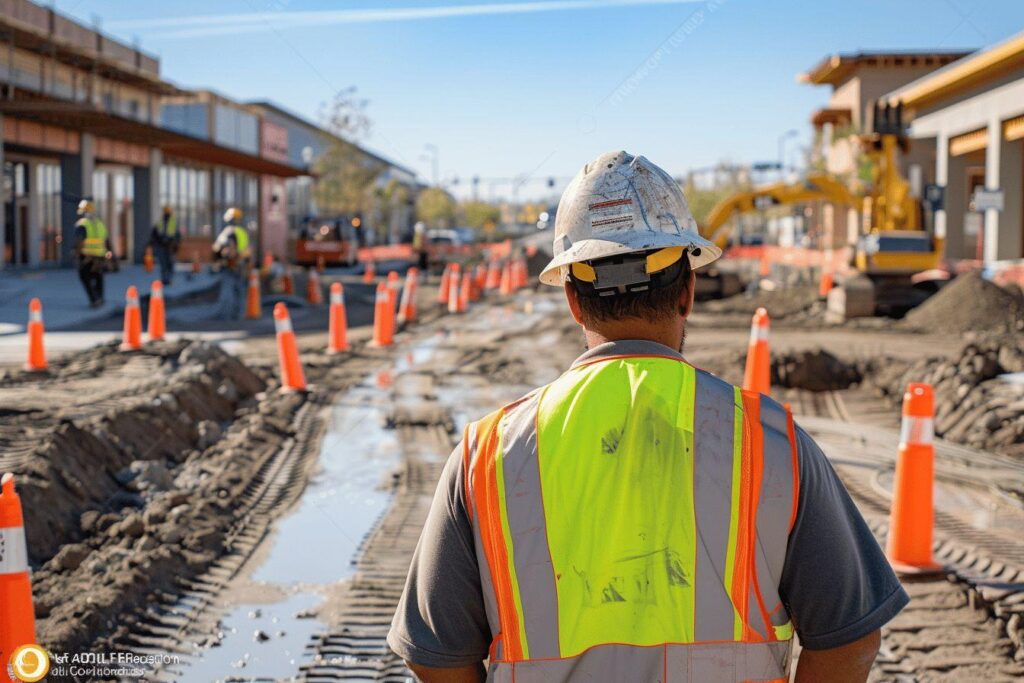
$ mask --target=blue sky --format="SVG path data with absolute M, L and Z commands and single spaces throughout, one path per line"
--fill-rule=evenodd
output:
M 57 0 L 57 9 L 90 23 L 98 17 L 104 30 L 161 56 L 163 76 L 185 87 L 208 87 L 240 100 L 267 98 L 314 120 L 322 103 L 338 90 L 354 84 L 368 101 L 374 128 L 366 144 L 431 179 L 431 165 L 423 150 L 427 142 L 438 146 L 442 177 L 458 176 L 464 189 L 473 175 L 481 176 L 480 194 L 486 198 L 492 187 L 486 179 L 530 175 L 519 196 L 546 194 L 544 179 L 571 176 L 583 163 L 606 149 L 619 148 L 645 155 L 674 174 L 726 160 L 738 162 L 776 159 L 779 135 L 796 127 L 804 145 L 810 138 L 809 113 L 827 100 L 827 89 L 798 84 L 794 78 L 829 53 L 865 49 L 955 49 L 988 46 L 1024 29 L 1024 4 L 1018 0 L 953 0 L 769 2 L 750 0 L 683 2 L 668 0 L 564 0 L 560 2 L 512 0 L 414 0 L 334 2 L 319 0 L 187 0 L 156 3 L 133 0 Z M 510 184 L 496 182 L 494 192 L 507 195 Z M 480 5 L 519 5 L 484 9 Z

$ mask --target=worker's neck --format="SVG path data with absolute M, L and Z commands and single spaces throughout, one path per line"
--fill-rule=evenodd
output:
M 593 348 L 607 342 L 627 340 L 643 340 L 655 342 L 681 352 L 685 338 L 685 326 L 684 319 L 680 318 L 672 323 L 652 323 L 641 320 L 629 320 L 604 322 L 599 325 L 584 329 L 587 348 Z

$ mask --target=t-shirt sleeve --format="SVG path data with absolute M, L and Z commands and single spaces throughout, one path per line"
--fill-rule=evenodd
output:
M 821 449 L 807 433 L 796 428 L 800 476 L 798 512 L 789 540 L 780 586 L 780 595 L 794 623 L 803 647 L 812 650 L 832 649 L 854 642 L 886 624 L 910 601 L 866 523 Z
M 392 650 L 404 659 L 423 666 L 441 668 L 459 667 L 482 662 L 487 657 L 491 636 L 485 609 L 472 529 L 464 494 L 462 459 L 463 448 L 461 443 L 451 455 L 444 469 L 412 561 L 405 589 L 398 606 L 387 641 Z

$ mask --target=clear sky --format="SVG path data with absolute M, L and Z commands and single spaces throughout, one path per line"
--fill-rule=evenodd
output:
M 1024 29 L 1024 3 L 1019 0 L 829 0 L 773 2 L 765 0 L 558 0 L 390 0 L 386 2 L 306 0 L 245 0 L 140 2 L 136 0 L 57 0 L 56 9 L 90 23 L 98 18 L 103 30 L 161 56 L 163 77 L 185 87 L 210 88 L 240 100 L 268 98 L 313 120 L 335 91 L 354 84 L 368 101 L 374 127 L 367 145 L 431 180 L 432 172 L 425 144 L 438 146 L 442 178 L 460 177 L 462 190 L 478 174 L 483 198 L 491 193 L 491 178 L 530 177 L 519 196 L 546 194 L 547 177 L 558 177 L 558 189 L 584 162 L 614 147 L 643 154 L 676 175 L 723 160 L 742 162 L 777 159 L 779 135 L 795 128 L 801 137 L 788 143 L 793 154 L 810 139 L 809 114 L 827 100 L 828 89 L 798 84 L 794 77 L 830 53 L 877 49 L 952 49 L 986 47 Z M 510 183 L 493 182 L 497 195 L 508 195 Z

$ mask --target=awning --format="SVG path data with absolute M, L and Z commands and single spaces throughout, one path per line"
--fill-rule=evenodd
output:
M 214 143 L 106 112 L 84 103 L 36 99 L 0 100 L 0 113 L 67 128 L 108 138 L 157 148 L 166 153 L 189 160 L 232 167 L 246 172 L 283 177 L 294 177 L 308 174 L 307 170 L 221 146 Z
M 950 144 L 949 153 L 953 156 L 959 156 L 973 152 L 986 149 L 987 145 L 988 132 L 987 129 L 980 129 L 971 132 L 956 136 L 950 139 L 949 144 Z

